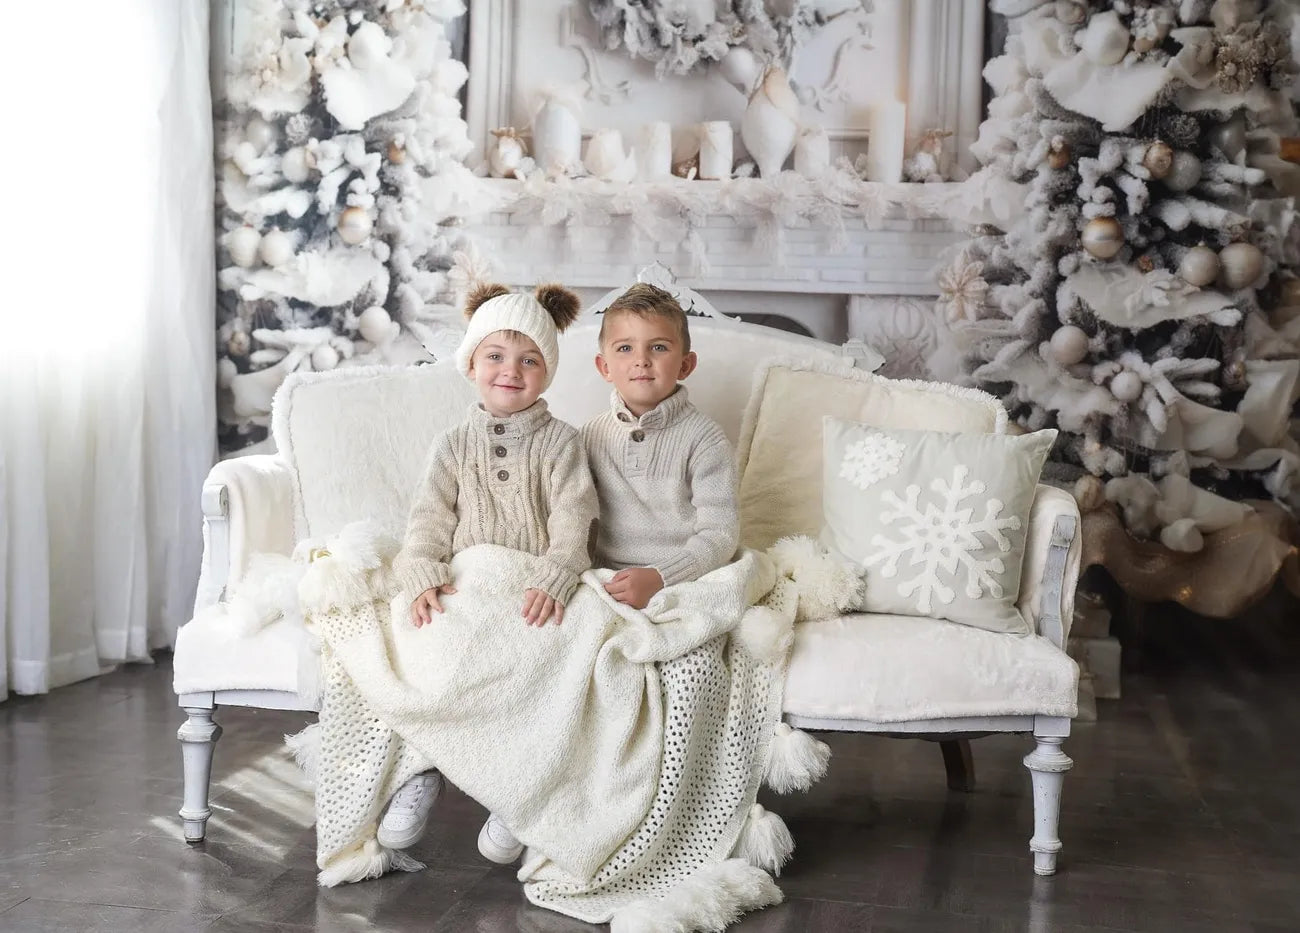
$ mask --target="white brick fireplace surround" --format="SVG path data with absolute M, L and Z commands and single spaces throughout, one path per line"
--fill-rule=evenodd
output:
M 848 311 L 863 297 L 936 295 L 935 274 L 941 253 L 966 236 L 934 207 L 892 205 L 880 223 L 869 228 L 862 218 L 845 217 L 841 246 L 836 250 L 830 229 L 815 224 L 782 228 L 780 250 L 767 249 L 752 218 L 711 212 L 693 227 L 703 244 L 704 262 L 697 263 L 680 236 L 674 241 L 637 234 L 627 215 L 545 224 L 520 200 L 521 182 L 490 179 L 505 205 L 468 227 L 503 282 L 517 287 L 553 280 L 575 289 L 588 301 L 614 287 L 635 281 L 637 271 L 656 260 L 672 270 L 681 281 L 704 294 L 725 314 L 778 315 L 801 324 L 814 336 L 839 343 L 850 335 Z M 915 186 L 931 195 L 956 186 Z M 681 181 L 681 185 L 708 187 L 726 183 Z

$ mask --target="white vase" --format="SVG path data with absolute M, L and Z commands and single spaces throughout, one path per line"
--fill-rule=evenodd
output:
M 555 97 L 548 97 L 534 117 L 532 126 L 534 157 L 539 167 L 549 175 L 553 176 L 567 174 L 576 170 L 581 164 L 581 127 L 576 114 Z
M 783 70 L 774 67 L 768 69 L 750 99 L 741 123 L 741 136 L 762 177 L 770 178 L 779 173 L 792 150 L 799 130 L 799 103 Z
M 794 157 L 794 171 L 808 178 L 818 177 L 826 171 L 830 163 L 830 150 L 829 139 L 823 127 L 808 127 L 801 132 L 795 144 Z
M 725 180 L 731 177 L 733 162 L 733 130 L 731 124 L 725 121 L 713 121 L 699 124 L 699 178 L 709 180 Z

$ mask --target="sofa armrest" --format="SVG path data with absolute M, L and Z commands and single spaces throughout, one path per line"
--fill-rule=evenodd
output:
M 250 557 L 257 553 L 291 554 L 294 546 L 293 487 L 291 470 L 277 455 L 249 455 L 220 462 L 211 469 L 204 483 L 202 494 L 204 552 L 194 612 L 219 602 L 227 588 L 237 584 L 247 569 Z
M 1031 509 L 1024 561 L 1022 565 L 1021 589 L 1017 605 L 1033 630 L 1063 649 L 1071 624 L 1081 556 L 1080 513 L 1074 498 L 1070 493 L 1055 487 L 1039 484 Z

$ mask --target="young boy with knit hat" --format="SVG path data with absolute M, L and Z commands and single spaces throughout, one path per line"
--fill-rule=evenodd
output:
M 576 318 L 581 302 L 575 294 L 555 285 L 539 286 L 534 295 L 512 293 L 499 284 L 476 288 L 467 301 L 468 328 L 456 355 L 457 368 L 477 386 L 481 400 L 472 407 L 465 421 L 436 440 L 410 512 L 404 544 L 392 567 L 397 593 L 410 607 L 411 623 L 421 627 L 442 611 L 441 598 L 455 593 L 449 560 L 454 554 L 473 545 L 496 544 L 541 557 L 536 581 L 522 595 L 522 615 L 528 625 L 558 624 L 583 572 L 591 566 L 588 544 L 598 504 L 577 430 L 552 416 L 540 395 L 551 383 L 559 361 L 557 334 Z M 380 824 L 377 840 L 387 848 L 407 848 L 420 838 L 442 783 L 440 774 L 429 772 L 414 778 L 396 792 Z M 518 858 L 523 846 L 494 815 L 480 831 L 479 850 L 490 860 L 508 864 Z
M 696 578 L 733 560 L 738 544 L 738 515 L 733 451 L 721 427 L 690 404 L 686 388 L 678 384 L 696 368 L 697 358 L 691 347 L 686 313 L 670 293 L 651 284 L 636 284 L 615 300 L 604 313 L 595 365 L 605 380 L 613 385 L 610 409 L 586 424 L 581 431 L 600 504 L 596 551 L 596 565 L 620 570 L 605 587 L 616 600 L 642 610 L 659 589 Z

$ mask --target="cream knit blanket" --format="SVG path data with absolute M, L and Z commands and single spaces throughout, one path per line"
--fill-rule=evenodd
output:
M 779 725 L 781 686 L 799 588 L 766 557 L 752 552 L 703 578 L 663 590 L 642 613 L 612 601 L 600 585 L 609 572 L 587 572 L 559 627 L 528 628 L 520 617 L 521 597 L 538 558 L 489 544 L 467 549 L 452 559 L 458 593 L 445 600 L 446 613 L 419 630 L 409 623 L 406 609 L 370 597 L 382 590 L 390 550 L 382 546 L 356 548 L 354 542 L 313 563 L 302 585 L 303 607 L 323 642 L 324 675 L 317 770 L 318 865 L 324 885 L 376 876 L 392 868 L 419 867 L 406 856 L 383 850 L 374 839 L 377 822 L 390 795 L 415 773 L 432 767 L 501 818 L 528 848 L 520 874 L 530 901 L 590 922 L 611 921 L 628 929 L 716 929 L 744 911 L 778 901 L 781 895 L 762 868 L 777 871 L 792 847 L 783 823 L 754 804 L 775 732 L 804 760 L 789 778 L 790 753 L 776 764 L 783 786 L 808 786 L 825 767 L 826 748 Z

